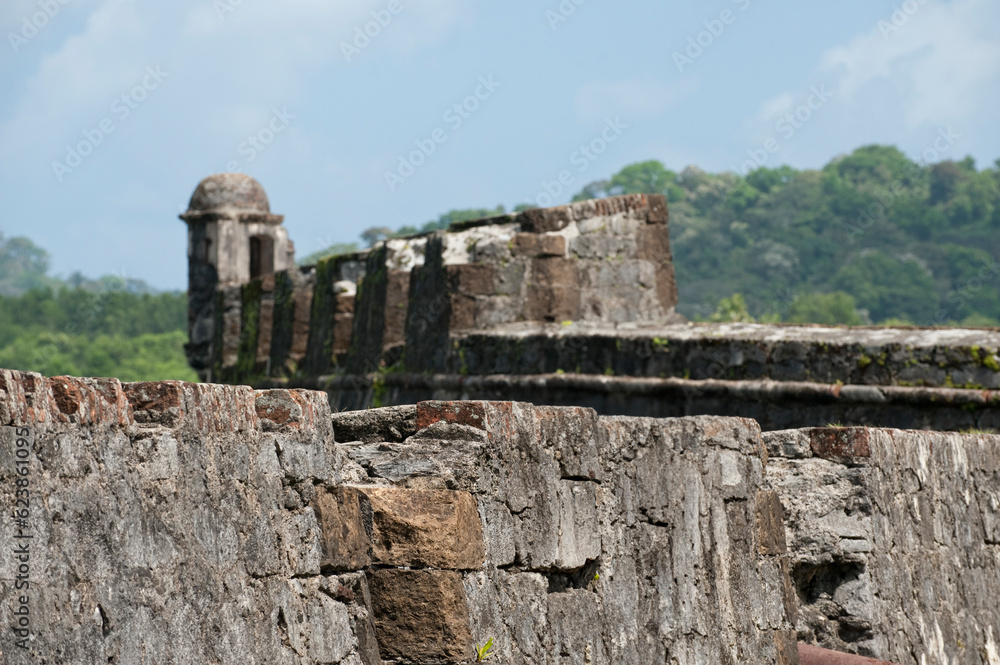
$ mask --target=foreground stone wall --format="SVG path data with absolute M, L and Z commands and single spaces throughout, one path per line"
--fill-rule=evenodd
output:
M 174 383 L 123 384 L 111 379 L 45 379 L 37 375 L 0 371 L 0 496 L 6 517 L 15 506 L 18 477 L 27 480 L 28 504 L 22 525 L 4 518 L 0 567 L 0 646 L 6 663 L 361 663 L 374 646 L 363 639 L 372 632 L 367 607 L 346 591 L 362 583 L 359 574 L 327 574 L 323 571 L 318 523 L 308 500 L 314 485 L 346 481 L 332 445 L 328 406 L 322 394 L 286 391 L 254 394 L 249 388 Z M 8 626 L 17 626 L 17 598 L 24 595 L 30 612 L 30 636 L 22 649 Z M 27 440 L 27 475 L 17 475 L 18 439 Z M 20 561 L 12 552 L 27 544 L 31 551 Z M 13 588 L 23 571 L 28 589 Z
M 27 491 L 27 512 L 0 527 L 1 650 L 5 662 L 96 663 L 471 663 L 475 646 L 493 637 L 497 663 L 795 663 L 794 611 L 777 496 L 763 486 L 765 449 L 753 421 L 724 418 L 656 420 L 601 418 L 588 409 L 542 409 L 515 403 L 434 403 L 331 416 L 324 393 L 177 383 L 122 384 L 112 379 L 51 378 L 3 370 L 0 374 L 0 500 L 13 511 L 20 490 Z M 17 645 L 22 595 L 27 613 L 23 646 Z
M 861 428 L 821 428 L 764 433 L 764 439 L 771 454 L 767 477 L 784 503 L 793 578 L 801 600 L 799 638 L 832 648 L 909 664 L 996 665 L 1000 662 L 1000 506 L 1000 437 Z
M 413 407 L 338 414 L 333 425 L 344 444 L 349 456 L 363 466 L 373 481 L 424 490 L 458 489 L 475 495 L 483 520 L 485 566 L 463 574 L 471 635 L 481 642 L 493 637 L 499 663 L 797 663 L 792 625 L 796 600 L 788 580 L 780 506 L 775 494 L 762 490 L 765 451 L 755 422 L 734 418 L 648 419 L 600 418 L 590 409 L 538 408 L 523 404 L 426 402 Z M 404 652 L 410 648 L 398 625 L 405 618 L 375 622 L 380 635 Z M 419 573 L 411 572 L 407 588 L 420 590 Z M 440 533 L 440 543 L 452 540 Z

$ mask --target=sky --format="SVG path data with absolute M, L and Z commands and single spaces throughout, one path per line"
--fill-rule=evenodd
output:
M 199 180 L 212 173 L 241 170 L 260 181 L 303 257 L 336 242 L 354 242 L 366 227 L 420 225 L 451 209 L 565 203 L 589 182 L 608 177 L 627 164 L 656 158 L 676 172 L 691 164 L 709 171 L 743 171 L 758 165 L 816 168 L 864 144 L 890 144 L 927 163 L 971 155 L 981 169 L 1000 159 L 1000 4 L 994 0 L 906 0 L 641 2 L 634 0 L 508 0 L 502 3 L 449 0 L 172 0 L 168 3 L 131 0 L 1 0 L 0 19 L 0 233 L 27 236 L 51 253 L 53 273 L 137 277 L 160 289 L 186 289 L 186 226 L 178 219 Z

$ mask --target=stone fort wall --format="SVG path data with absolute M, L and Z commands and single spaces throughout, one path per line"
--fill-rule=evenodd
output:
M 22 650 L 9 630 L 0 642 L 6 662 L 117 663 L 474 663 L 476 647 L 492 637 L 496 663 L 798 663 L 797 640 L 907 664 L 997 665 L 1000 613 L 994 594 L 1000 583 L 1000 437 L 862 428 L 822 428 L 764 433 L 753 419 L 708 416 L 660 419 L 599 415 L 587 408 L 541 407 L 521 403 L 444 402 L 331 414 L 325 393 L 172 382 L 124 384 L 112 379 L 51 378 L 0 370 L 0 501 L 13 508 L 21 488 L 29 491 L 22 524 L 9 517 L 0 531 L 0 625 L 17 627 L 20 596 L 25 596 L 30 637 Z M 14 555 L 29 534 L 27 562 Z
M 669 241 L 669 217 L 664 197 L 629 195 L 460 223 L 445 231 L 384 241 L 370 250 L 328 258 L 318 264 L 225 283 L 191 279 L 192 337 L 188 357 L 205 380 L 267 388 L 302 388 L 326 391 L 335 410 L 406 404 L 429 399 L 520 400 L 540 404 L 589 406 L 603 414 L 663 417 L 710 414 L 753 417 L 766 429 L 841 424 L 943 430 L 1000 429 L 1000 332 L 990 330 L 861 328 L 688 323 L 676 314 L 677 292 Z M 186 213 L 185 219 L 214 219 L 215 212 Z M 264 213 L 246 214 L 251 223 Z M 241 266 L 242 253 L 230 261 Z

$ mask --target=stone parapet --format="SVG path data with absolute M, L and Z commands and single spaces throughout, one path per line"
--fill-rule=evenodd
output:
M 230 383 L 339 374 L 363 375 L 399 362 L 419 372 L 446 362 L 453 333 L 521 322 L 663 323 L 674 319 L 677 294 L 669 244 L 666 203 L 662 196 L 628 195 L 456 224 L 447 231 L 382 241 L 369 251 L 330 257 L 313 266 L 289 269 L 241 284 L 219 284 L 212 307 L 199 305 L 212 322 L 193 321 L 190 329 L 201 331 L 191 356 L 203 378 Z M 207 346 L 205 329 L 213 331 L 211 347 Z M 212 362 L 203 360 L 208 348 Z
M 948 663 L 952 665 L 991 665 L 999 660 L 1000 610 L 995 591 L 1000 585 L 1000 436 L 858 428 L 815 428 L 764 433 L 770 456 L 766 480 L 782 496 L 792 574 L 800 601 L 799 637 L 829 648 L 901 663 Z
M 553 662 L 567 655 L 582 662 L 636 664 L 676 658 L 697 665 L 722 662 L 793 663 L 795 606 L 777 503 L 764 482 L 765 452 L 756 423 L 731 417 L 666 420 L 599 417 L 589 409 L 538 408 L 518 403 L 426 402 L 410 407 L 331 415 L 324 392 L 178 383 L 125 383 L 2 371 L 0 383 L 0 502 L 14 507 L 17 478 L 27 478 L 30 505 L 19 533 L 31 535 L 28 573 L 29 640 L 24 651 L 4 641 L 5 662 L 319 663 L 468 663 L 490 637 L 497 663 Z M 0 558 L 0 595 L 13 599 L 20 562 L 11 556 Z M 10 520 L 0 532 L 0 547 L 10 553 L 20 542 Z M 16 626 L 15 603 L 2 603 L 0 622 Z M 14 471 L 23 447 L 28 475 Z

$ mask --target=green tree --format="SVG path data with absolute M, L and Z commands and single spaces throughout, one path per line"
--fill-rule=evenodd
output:
M 802 294 L 795 298 L 790 307 L 786 321 L 790 323 L 812 323 L 832 325 L 862 325 L 864 322 L 856 307 L 854 298 L 848 294 L 840 291 L 826 294 Z
M 749 312 L 747 305 L 744 298 L 741 294 L 737 293 L 730 297 L 721 299 L 715 311 L 708 320 L 711 322 L 755 322 L 756 320 Z
M 929 322 L 935 314 L 937 300 L 936 285 L 931 275 L 919 262 L 911 258 L 900 260 L 882 251 L 876 250 L 859 255 L 838 272 L 834 282 L 839 288 L 855 297 L 860 306 L 868 310 L 873 321 L 880 321 L 890 318 L 903 318 L 919 322 Z
M 26 237 L 6 237 L 0 232 L 0 295 L 18 295 L 30 289 L 48 286 L 54 281 L 47 277 L 49 266 L 49 254 Z

